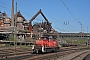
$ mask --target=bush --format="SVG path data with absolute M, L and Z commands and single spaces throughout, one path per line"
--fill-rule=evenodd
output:
M 10 35 L 9 36 L 9 41 L 14 41 L 14 35 L 12 34 Z

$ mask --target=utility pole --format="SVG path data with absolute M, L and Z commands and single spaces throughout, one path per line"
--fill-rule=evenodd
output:
M 17 37 L 16 39 L 17 33 L 17 25 L 16 27 L 17 23 L 17 1 L 16 4 L 16 13 L 15 18 L 14 29 L 14 51 L 16 56 L 16 45 L 17 45 L 16 41 Z
M 17 31 L 16 27 L 17 17 L 17 2 L 16 5 L 16 10 L 15 21 L 14 20 L 14 0 L 12 0 L 12 18 L 11 25 L 14 29 L 13 28 L 14 36 L 14 53 L 16 56 L 16 39 Z
M 12 18 L 11 25 L 13 28 L 14 38 L 13 36 L 14 42 L 14 52 L 16 56 L 16 39 L 15 41 L 16 37 L 15 30 L 16 28 L 14 22 L 15 24 L 14 17 L 14 0 L 12 0 Z
M 39 33 L 39 37 L 41 40 L 41 29 L 42 31 L 41 26 L 42 23 L 40 21 Z
M 12 15 L 11 26 L 14 27 L 14 0 L 12 0 Z
M 82 40 L 82 23 L 80 21 L 79 23 L 81 27 L 81 33 L 80 31 L 81 36 L 80 39 L 81 39 L 80 42 Z M 82 43 L 80 43 L 80 44 L 81 44 Z
M 87 28 L 87 34 L 88 32 L 88 26 Z
M 81 25 L 81 34 L 82 32 L 82 23 Z
M 82 23 L 81 25 L 81 41 L 82 39 Z
M 88 31 L 88 26 L 87 29 L 87 39 L 88 37 L 87 42 L 87 47 L 89 43 Z

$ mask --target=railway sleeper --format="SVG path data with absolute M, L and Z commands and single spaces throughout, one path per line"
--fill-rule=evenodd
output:
M 7 58 L 7 56 L 0 56 L 0 60 L 8 59 Z

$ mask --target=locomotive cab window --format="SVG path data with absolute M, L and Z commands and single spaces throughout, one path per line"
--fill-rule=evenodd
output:
M 47 37 L 41 37 L 41 40 L 49 40 L 49 38 Z

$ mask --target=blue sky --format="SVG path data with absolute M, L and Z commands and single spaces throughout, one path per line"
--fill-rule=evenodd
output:
M 82 32 L 87 32 L 87 26 L 88 28 L 88 32 L 90 32 L 90 25 L 89 27 L 90 19 L 90 0 L 64 0 L 60 1 L 62 0 L 15 0 L 15 4 L 17 1 L 18 5 L 18 12 L 20 9 L 21 14 L 29 21 L 33 15 L 37 12 L 38 12 L 39 9 L 42 9 L 42 11 L 49 21 L 50 22 L 52 23 L 52 27 L 56 30 L 60 32 L 70 32 L 68 33 L 73 32 L 80 32 L 81 30 L 81 26 L 82 23 Z M 0 0 L 0 11 L 3 12 L 5 11 L 10 18 L 11 16 L 11 1 L 13 0 Z M 42 22 L 40 21 L 44 20 L 42 16 L 40 14 L 33 22 L 33 23 L 38 22 Z M 63 1 L 65 3 L 65 5 L 61 2 Z M 65 7 L 66 4 L 67 8 Z M 81 24 L 80 24 L 79 22 L 81 22 Z M 69 12 L 68 10 L 69 8 Z

